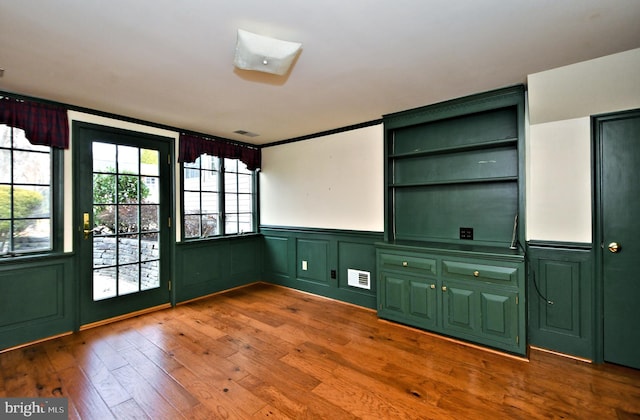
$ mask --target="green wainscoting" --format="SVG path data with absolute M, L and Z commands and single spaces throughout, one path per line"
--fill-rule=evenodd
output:
M 590 244 L 569 244 L 555 243 L 539 244 L 529 243 L 528 249 L 529 269 L 528 283 L 529 321 L 528 332 L 530 345 L 547 349 L 591 360 L 595 360 L 595 308 L 593 270 L 593 258 Z
M 264 265 L 263 280 L 269 282 L 370 308 L 376 308 L 377 279 L 375 249 L 374 243 L 383 239 L 383 233 L 324 229 L 315 229 L 263 226 L 260 230 L 264 237 Z M 348 284 L 348 269 L 370 272 L 370 289 L 355 287 Z
M 70 255 L 18 258 L 11 261 L 3 261 L 0 265 L 0 350 L 5 349 L 43 338 L 73 331 L 76 321 L 74 278 L 72 259 Z
M 263 262 L 262 241 L 261 235 L 246 235 L 198 241 L 183 242 L 176 245 L 176 268 L 172 286 L 176 303 L 177 303 L 251 283 L 261 279 L 262 266 Z

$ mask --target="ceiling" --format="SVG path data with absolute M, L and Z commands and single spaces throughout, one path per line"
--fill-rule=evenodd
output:
M 0 68 L 5 69 L 0 81 L 0 90 L 32 96 L 192 131 L 261 145 L 380 119 L 382 115 L 510 85 L 524 83 L 528 74 L 640 47 L 640 0 L 307 0 L 194 0 L 186 1 L 164 0 L 0 0 Z M 236 35 L 238 28 L 276 38 L 303 43 L 303 49 L 289 74 L 280 76 L 235 69 L 233 63 Z M 237 129 L 259 134 L 256 138 L 234 134 Z

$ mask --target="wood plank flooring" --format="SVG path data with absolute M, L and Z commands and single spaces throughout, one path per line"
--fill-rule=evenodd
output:
M 260 418 L 287 419 L 521 419 L 554 418 L 601 419 L 640 418 L 640 371 L 612 365 L 593 365 L 532 349 L 529 362 L 452 342 L 430 334 L 376 319 L 375 312 L 280 287 L 264 284 L 256 284 L 176 307 L 147 314 L 0 354 L 0 397 L 69 397 L 69 419 L 145 418 L 154 419 L 249 419 Z

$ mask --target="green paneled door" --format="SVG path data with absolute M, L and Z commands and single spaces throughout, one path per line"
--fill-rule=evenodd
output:
M 637 266 L 640 255 L 640 184 L 637 173 L 640 166 L 640 111 L 600 119 L 597 126 L 600 150 L 600 213 L 602 249 L 602 266 L 604 309 L 603 315 L 604 321 L 604 360 L 640 369 L 640 328 L 638 324 L 640 317 L 640 284 L 637 273 Z

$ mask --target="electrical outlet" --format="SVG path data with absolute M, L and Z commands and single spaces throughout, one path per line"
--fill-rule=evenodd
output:
M 302 263 L 302 267 L 301 267 L 303 271 L 306 271 L 308 268 L 308 264 L 306 260 L 303 260 Z
M 459 232 L 459 237 L 460 239 L 469 240 L 473 240 L 473 228 L 467 227 L 460 227 Z
M 336 270 L 331 270 L 330 273 L 331 279 L 336 279 L 337 275 Z

